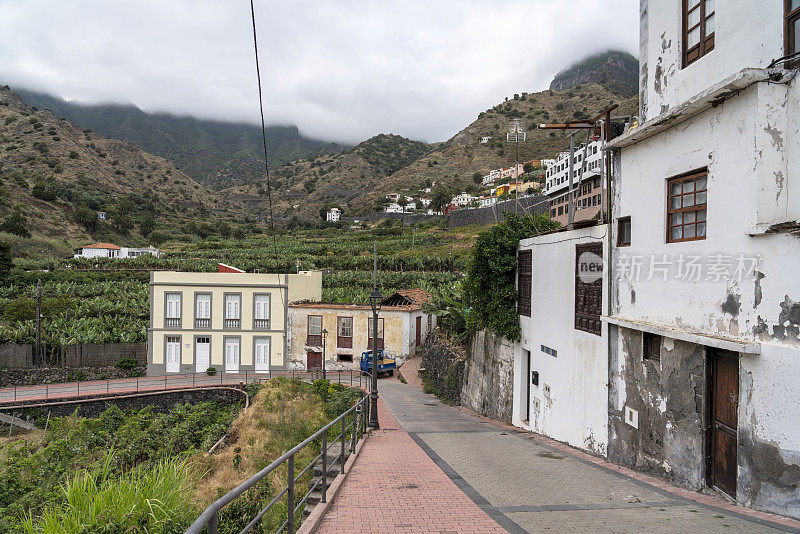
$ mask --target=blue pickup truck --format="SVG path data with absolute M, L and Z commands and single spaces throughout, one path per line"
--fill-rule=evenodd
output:
M 379 375 L 385 373 L 392 377 L 396 368 L 396 359 L 393 357 L 394 355 L 379 349 L 377 353 L 378 363 L 377 370 Z M 360 369 L 363 374 L 371 374 L 372 370 L 372 351 L 362 352 L 360 363 Z

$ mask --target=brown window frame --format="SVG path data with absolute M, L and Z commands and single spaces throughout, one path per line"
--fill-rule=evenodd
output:
M 517 285 L 518 294 L 517 305 L 517 313 L 522 316 L 531 317 L 532 299 L 532 249 L 520 250 L 518 254 Z
M 794 28 L 793 24 L 800 18 L 800 6 L 791 11 L 791 4 L 792 0 L 784 0 L 785 4 L 784 9 L 785 13 L 784 18 L 784 55 L 788 56 L 800 51 L 794 47 L 794 42 L 796 38 L 794 34 Z M 786 62 L 785 69 L 791 69 L 800 67 L 800 56 L 792 60 Z
M 307 317 L 307 331 L 306 346 L 321 346 L 323 336 L 321 332 L 324 328 L 323 315 L 313 315 L 309 314 Z M 310 330 L 311 322 L 311 318 L 317 318 L 317 316 L 320 320 L 320 334 L 311 334 Z
M 708 196 L 708 173 L 706 168 L 668 179 L 666 183 L 667 210 L 666 223 L 666 243 L 673 243 L 706 239 L 708 231 L 708 213 L 707 208 Z M 683 200 L 680 208 L 671 209 L 671 201 L 673 197 L 682 197 L 690 195 L 695 195 L 699 192 L 703 192 L 707 195 L 704 203 L 700 204 L 696 203 L 688 207 L 683 207 Z M 696 184 L 691 192 L 683 192 L 683 185 L 681 185 L 681 193 L 677 195 L 671 194 L 671 187 L 673 183 L 679 182 L 682 184 L 688 181 L 696 181 L 700 178 L 706 178 L 706 189 L 697 189 Z M 695 224 L 695 236 L 691 237 L 672 238 L 672 228 L 680 226 L 682 236 L 684 227 Z M 695 212 L 695 220 L 691 222 L 687 223 L 683 221 L 679 224 L 671 224 L 672 215 L 679 213 L 686 213 L 689 212 Z M 705 223 L 705 230 L 703 236 L 697 236 L 696 225 L 701 222 Z M 705 219 L 699 219 L 698 217 L 700 211 L 705 211 Z
M 353 348 L 353 316 L 337 316 L 337 348 Z M 344 319 L 350 319 L 350 336 L 345 336 L 341 335 L 341 321 Z
M 617 247 L 626 247 L 631 245 L 632 233 L 632 225 L 630 228 L 630 233 L 628 241 L 626 243 L 623 239 L 623 232 L 622 227 L 624 223 L 631 225 L 631 217 L 629 216 L 618 218 L 617 235 Z
M 715 42 L 715 31 L 706 36 L 706 22 L 711 16 L 715 17 L 715 10 L 708 14 L 706 12 L 706 0 L 700 0 L 696 8 L 700 10 L 700 19 L 698 23 L 690 27 L 688 25 L 688 16 L 694 9 L 689 10 L 689 2 L 695 0 L 681 0 L 682 6 L 682 46 L 683 68 L 687 67 L 695 62 L 707 54 L 713 51 Z M 688 47 L 688 37 L 690 32 L 699 26 L 700 35 L 699 42 L 692 47 Z

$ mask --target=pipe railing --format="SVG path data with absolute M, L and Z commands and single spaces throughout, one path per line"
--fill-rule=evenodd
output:
M 286 518 L 276 532 L 286 531 L 290 534 L 294 534 L 296 525 L 296 517 L 302 510 L 312 493 L 319 488 L 322 503 L 327 501 L 328 451 L 340 444 L 338 459 L 343 474 L 348 441 L 350 442 L 351 452 L 355 451 L 356 444 L 366 431 L 369 418 L 369 397 L 365 395 L 353 406 L 247 480 L 210 505 L 186 530 L 184 534 L 200 534 L 205 528 L 208 534 L 217 534 L 222 510 L 274 471 L 285 463 L 287 467 L 287 484 L 253 518 L 239 533 L 249 533 L 282 498 L 286 497 Z M 295 487 L 303 478 L 314 467 L 321 459 L 322 465 L 322 475 L 317 481 L 309 485 L 309 490 L 297 501 Z M 296 475 L 295 458 L 304 449 L 319 438 L 322 442 L 319 453 Z M 329 431 L 336 427 L 338 438 L 329 444 L 328 439 Z M 346 424 L 349 417 L 350 423 Z
M 217 376 L 204 373 L 182 374 L 176 373 L 167 375 L 83 381 L 26 386 L 0 387 L 0 408 L 3 404 L 30 401 L 69 399 L 107 394 L 115 394 L 164 391 L 175 389 L 218 386 L 233 386 L 257 381 L 261 382 L 279 376 L 304 380 L 313 380 L 322 377 L 322 370 L 286 370 L 259 372 L 254 371 L 232 372 L 219 372 Z M 362 386 L 362 373 L 355 369 L 327 370 L 328 377 L 333 383 L 334 379 L 339 383 Z

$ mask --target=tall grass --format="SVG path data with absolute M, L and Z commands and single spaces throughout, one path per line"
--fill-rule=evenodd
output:
M 80 534 L 90 532 L 145 532 L 153 534 L 162 534 L 182 532 L 198 513 L 192 504 L 195 487 L 193 482 L 192 467 L 186 459 L 173 457 L 161 460 L 149 466 L 142 466 L 117 478 L 111 477 L 114 454 L 113 450 L 107 452 L 102 465 L 94 471 L 85 470 L 75 475 L 63 488 L 64 504 L 47 508 L 39 518 L 27 517 L 23 522 L 23 532 L 30 534 Z

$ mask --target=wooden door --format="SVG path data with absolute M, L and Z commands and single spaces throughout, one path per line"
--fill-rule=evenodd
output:
M 308 370 L 315 369 L 322 369 L 322 352 L 307 352 L 307 366 Z
M 736 498 L 737 474 L 737 439 L 739 383 L 739 361 L 736 353 L 723 350 L 713 350 L 711 354 L 711 398 L 710 461 L 710 476 L 712 485 L 732 497 Z
M 416 334 L 415 332 L 416 337 L 415 342 L 418 347 L 421 343 L 421 332 L 422 318 L 423 317 L 419 316 L 417 317 L 416 318 Z

